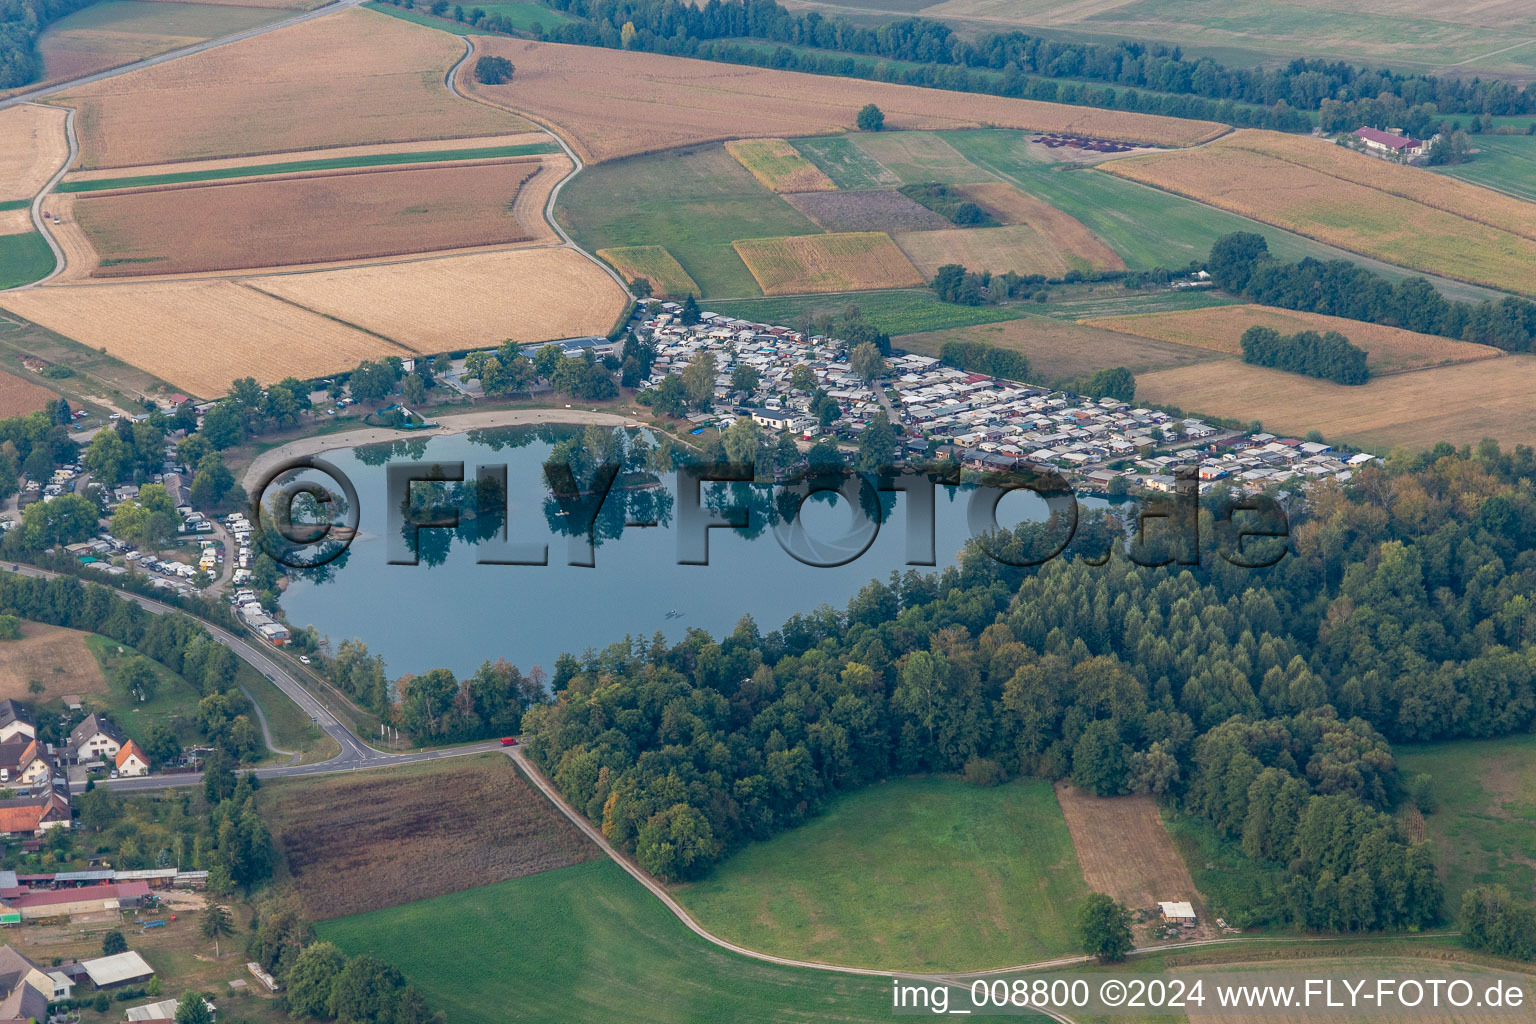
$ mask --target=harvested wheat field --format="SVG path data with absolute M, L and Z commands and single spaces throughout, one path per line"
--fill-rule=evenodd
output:
M 455 256 L 310 273 L 250 278 L 253 287 L 380 334 L 427 354 L 494 344 L 509 338 L 525 343 L 608 333 L 629 302 L 620 288 L 602 269 L 569 248 L 549 247 Z
M 1536 204 L 1421 168 L 1389 162 L 1318 138 L 1247 128 L 1222 139 L 1210 148 L 1218 150 L 1243 150 L 1263 154 L 1435 208 L 1536 240 Z
M 0 418 L 21 416 L 42 409 L 46 406 L 57 401 L 60 396 L 55 392 L 15 374 L 0 370 Z
M 320 780 L 281 781 L 263 789 L 261 799 L 308 917 L 323 920 L 420 900 L 579 863 L 599 853 L 543 796 L 527 784 L 504 755 L 485 754 L 448 761 Z
M 1250 149 L 1210 146 L 1195 150 L 1110 161 L 1095 169 L 1135 180 L 1331 244 L 1406 267 L 1512 291 L 1536 294 L 1536 240 L 1445 210 Z
M 464 54 L 461 42 L 450 35 L 362 9 L 350 9 L 80 88 L 59 98 L 77 109 L 82 168 L 125 167 L 180 161 L 380 143 L 454 139 L 502 134 L 527 128 L 527 123 L 514 115 L 456 97 L 443 84 L 447 70 Z
M 763 185 L 774 192 L 785 193 L 818 192 L 835 190 L 836 186 L 827 175 L 808 160 L 785 139 L 760 139 L 756 140 L 735 140 L 726 142 L 725 149 Z
M 1065 251 L 1087 260 L 1093 267 L 1103 269 L 1125 269 L 1124 260 L 1080 221 L 1046 202 L 1005 182 L 954 185 L 954 189 L 981 206 L 999 222 L 1006 225 L 1025 224 L 1032 226 Z
M 0 236 L 30 232 L 32 228 L 29 208 L 25 207 L 18 209 L 0 211 Z
M 89 633 L 23 620 L 21 640 L 0 640 L 0 697 L 31 703 L 48 701 L 63 695 L 84 695 L 107 692 L 108 685 L 99 663 L 84 642 Z M 30 685 L 35 682 L 43 685 L 40 693 L 33 693 Z
M 1399 446 L 1417 450 L 1431 448 L 1435 443 L 1472 444 L 1491 436 L 1506 445 L 1536 443 L 1536 405 L 1529 396 L 1536 394 L 1536 356 L 1512 353 L 1494 362 L 1465 363 L 1382 377 L 1360 386 L 1346 386 L 1227 359 L 1137 377 L 1137 401 L 1158 405 L 1173 405 L 1194 414 L 1225 416 L 1244 421 L 1259 420 L 1271 432 L 1298 435 L 1315 428 L 1329 439 L 1380 451 Z
M 355 367 L 361 360 L 391 355 L 411 356 L 409 349 L 269 296 L 233 280 L 152 282 L 48 287 L 0 294 L 0 306 L 53 331 L 147 371 L 193 395 L 209 398 L 225 395 L 232 380 L 249 375 L 266 384 L 291 376 L 314 377 Z
M 0 202 L 30 199 L 41 189 L 64 162 L 69 153 L 64 124 L 68 113 L 60 109 L 32 104 L 23 104 L 0 110 Z
M 1201 900 L 1187 866 L 1164 827 L 1155 801 L 1149 794 L 1104 798 L 1087 794 L 1066 783 L 1056 783 L 1056 794 L 1073 842 L 1086 884 L 1093 890 L 1109 894 L 1132 910 L 1155 910 L 1159 901 L 1190 901 L 1196 903 L 1198 916 L 1205 921 Z
M 1167 145 L 1192 145 L 1218 136 L 1228 129 L 1216 123 L 937 90 L 727 64 L 664 55 L 497 37 L 478 40 L 485 53 L 509 58 L 517 67 L 516 81 L 495 87 L 476 83 L 467 70 L 460 73 L 460 88 L 558 129 L 585 158 L 594 162 L 710 141 L 739 138 L 788 138 L 852 130 L 858 109 L 869 101 L 880 105 L 890 129 L 978 127 L 982 125 L 1070 133 Z
M 880 231 L 737 240 L 732 245 L 766 295 L 853 291 L 921 286 L 926 280 L 886 233 Z
M 896 242 L 927 279 L 931 279 L 940 267 L 949 264 L 959 264 L 970 270 L 999 273 L 1040 274 L 1055 278 L 1071 270 L 1123 268 L 1124 264 L 1109 250 L 1095 239 L 1087 252 L 1077 250 L 1031 223 L 991 228 L 953 228 L 935 231 L 903 232 L 894 235 Z
M 1371 373 L 1379 375 L 1457 363 L 1497 358 L 1504 354 L 1497 348 L 1344 318 L 1249 304 L 1103 318 L 1083 322 L 1113 331 L 1240 355 L 1242 332 L 1253 326 L 1268 326 L 1286 335 L 1305 330 L 1318 332 L 1337 331 L 1367 352 Z
M 542 166 L 537 158 L 401 168 L 383 168 L 300 176 L 270 177 L 246 181 L 164 186 L 144 190 L 82 194 L 75 203 L 75 216 L 102 259 L 92 276 L 105 278 L 231 270 L 365 259 L 442 250 L 508 244 L 526 240 L 530 233 L 513 212 L 522 187 Z
M 785 195 L 785 200 L 819 226 L 829 232 L 904 231 L 946 229 L 953 226 L 949 220 L 897 191 L 885 189 L 861 189 L 857 190 Z
M 1101 369 L 1125 367 L 1135 375 L 1227 358 L 1220 354 L 1190 346 L 1158 341 L 1044 316 L 1023 316 L 1015 320 L 898 336 L 892 342 L 897 349 L 937 357 L 948 341 L 981 342 L 1020 353 L 1028 359 L 1033 383 L 1068 382 Z
M 650 283 L 652 297 L 680 299 L 688 295 L 698 296 L 700 292 L 698 285 L 665 247 L 657 244 L 599 249 L 596 254 L 611 265 L 627 280 L 633 284 L 637 279 L 643 279 Z

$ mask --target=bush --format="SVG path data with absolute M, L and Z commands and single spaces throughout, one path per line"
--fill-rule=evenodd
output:
M 478 59 L 475 65 L 474 73 L 477 81 L 484 84 L 503 84 L 512 80 L 515 72 L 515 67 L 507 58 L 495 56 L 483 56 Z
M 871 103 L 866 105 L 858 112 L 856 124 L 860 131 L 875 132 L 882 130 L 884 123 L 884 114 L 876 104 Z
M 985 788 L 997 786 L 1006 781 L 1006 774 L 998 761 L 990 758 L 972 757 L 964 765 L 964 778 L 969 785 Z

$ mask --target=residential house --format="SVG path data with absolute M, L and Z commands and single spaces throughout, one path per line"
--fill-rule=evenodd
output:
M 53 788 L 49 782 L 31 795 L 4 800 L 0 800 L 0 833 L 23 835 L 37 835 L 59 827 L 69 828 L 72 824 L 71 808 L 67 796 Z
M 73 982 L 61 971 L 44 969 L 8 944 L 0 947 L 0 993 L 0 1022 L 10 1022 L 17 1017 L 9 1012 L 19 1001 L 30 1001 L 24 996 L 18 1001 L 18 989 L 30 988 L 42 996 L 44 1003 L 72 998 Z M 43 1012 L 30 1014 L 39 1020 L 46 1019 L 46 1007 Z M 26 1020 L 26 1014 L 18 1019 Z
M 124 742 L 124 735 L 105 717 L 92 713 L 71 731 L 68 740 L 68 746 L 77 762 L 114 759 Z
M 30 738 L 36 738 L 36 728 L 30 712 L 22 705 L 11 699 L 0 700 L 0 742 L 9 741 L 19 736 Z
M 133 777 L 147 775 L 149 771 L 149 758 L 133 739 L 128 739 L 119 749 L 115 757 L 116 768 L 119 775 L 125 777 Z
M 31 786 L 51 778 L 54 768 L 50 748 L 36 739 L 20 735 L 14 739 L 0 742 L 0 783 L 8 787 Z

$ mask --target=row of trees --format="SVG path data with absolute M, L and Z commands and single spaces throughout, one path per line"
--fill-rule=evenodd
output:
M 1085 81 L 1163 95 L 1155 97 L 1197 101 L 1202 109 L 1224 104 L 1317 111 L 1325 101 L 1366 101 L 1387 95 L 1409 106 L 1431 104 L 1446 112 L 1506 115 L 1536 112 L 1536 94 L 1503 81 L 1463 80 L 1358 67 L 1339 61 L 1297 59 L 1273 70 L 1228 67 L 1208 58 L 1188 58 L 1176 47 L 1130 41 L 1094 43 L 1048 39 L 1018 31 L 990 33 L 968 42 L 941 21 L 911 18 L 866 28 L 816 12 L 792 12 L 771 0 L 728 0 L 700 6 L 678 5 L 661 0 L 545 0 L 552 8 L 590 20 L 561 25 L 550 37 L 563 41 L 672 52 L 752 64 L 764 58 L 764 48 L 731 45 L 727 40 L 748 39 L 784 44 L 769 59 L 798 67 L 802 61 L 847 69 L 830 73 L 867 74 L 869 61 L 854 62 L 851 57 L 878 58 L 914 65 L 939 81 L 965 80 L 964 71 L 989 72 L 987 84 L 1006 95 L 1027 95 L 1031 81 Z M 790 47 L 828 51 L 808 54 Z
M 1277 329 L 1255 324 L 1241 335 L 1241 349 L 1244 362 L 1324 379 L 1345 385 L 1362 385 L 1368 380 L 1367 353 L 1336 331 L 1317 332 L 1308 330 L 1282 336 Z
M 1512 352 L 1530 351 L 1536 344 L 1536 302 L 1509 296 L 1497 302 L 1473 303 L 1446 299 L 1425 278 L 1411 277 L 1394 282 L 1347 260 L 1320 261 L 1309 257 L 1293 264 L 1271 257 L 1264 237 L 1255 233 L 1239 232 L 1219 238 L 1213 246 L 1206 266 L 1215 284 L 1224 290 L 1257 303 L 1344 317 L 1494 346 Z
M 1003 302 L 1007 300 L 1031 297 L 1042 303 L 1048 298 L 1048 291 L 1042 287 L 1051 281 L 1044 275 L 1037 274 L 1021 275 L 1012 271 L 997 276 L 989 271 L 973 272 L 958 264 L 948 264 L 938 268 L 930 286 L 940 301 L 962 305 L 976 306 Z M 1072 282 L 1084 279 L 1082 273 L 1074 269 L 1066 273 L 1061 281 Z
M 1021 353 L 978 341 L 957 341 L 948 341 L 941 347 L 940 356 L 942 361 L 963 370 L 1009 380 L 1022 382 L 1030 380 L 1030 366 L 1027 357 Z

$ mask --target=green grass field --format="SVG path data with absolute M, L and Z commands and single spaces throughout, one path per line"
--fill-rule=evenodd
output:
M 793 146 L 832 180 L 839 189 L 860 189 L 892 186 L 900 184 L 901 180 L 853 142 L 849 135 L 826 137 L 816 137 L 791 140 Z
M 235 682 L 242 690 L 246 691 L 264 713 L 275 746 L 284 750 L 300 753 L 305 763 L 326 759 L 338 752 L 339 748 L 335 741 L 325 734 L 296 703 L 261 673 L 242 660 Z M 285 762 L 288 758 L 268 752 L 266 759 Z
M 735 854 L 704 880 L 677 888 L 675 895 L 710 931 L 754 949 L 795 958 L 907 971 L 962 971 L 1007 966 L 1074 952 L 1073 913 L 1086 892 L 1071 840 L 1050 783 L 1026 779 L 995 788 L 975 788 L 953 777 L 893 780 L 837 799 L 827 812 L 806 824 Z
M 704 297 L 760 296 L 761 290 L 730 244 L 733 240 L 821 233 L 819 228 L 782 199 L 767 190 L 718 144 L 704 147 L 637 157 L 588 167 L 562 191 L 557 215 L 576 240 L 589 250 L 640 245 L 664 245 L 700 287 Z
M 28 208 L 31 203 L 31 199 L 19 199 L 0 202 L 0 212 L 6 212 Z
M 57 191 L 74 193 L 126 188 L 140 188 L 158 185 L 325 170 L 415 164 L 448 161 L 493 159 L 556 152 L 560 146 L 552 142 L 473 149 L 457 149 L 414 153 L 378 154 L 350 157 L 327 158 L 226 168 L 213 170 L 180 172 L 60 183 Z
M 502 1024 L 509 1019 L 589 1024 L 644 1020 L 649 1024 L 715 1024 L 726 1021 L 825 1024 L 890 1020 L 888 980 L 843 976 L 766 964 L 726 952 L 696 936 L 612 862 L 604 859 L 386 910 L 320 923 L 318 934 L 354 954 L 368 953 L 393 964 L 456 1024 Z
M 1482 135 L 1473 137 L 1473 145 L 1480 151 L 1467 163 L 1435 169 L 1469 182 L 1500 190 L 1536 203 L 1536 136 L 1502 136 Z
M 566 14 L 534 2 L 486 3 L 459 3 L 466 15 L 477 7 L 488 15 L 496 15 L 506 19 L 517 31 L 530 32 L 536 24 L 549 29 L 572 19 Z M 430 15 L 427 4 L 408 10 L 379 2 L 369 2 L 363 6 L 413 23 L 457 33 L 484 32 L 453 18 L 455 4 L 450 4 L 444 17 Z
M 710 311 L 763 323 L 789 325 L 800 323 L 808 316 L 841 314 L 851 307 L 856 308 L 867 322 L 892 335 L 915 333 L 1016 319 L 1025 314 L 1016 307 L 951 305 L 942 302 L 928 289 L 859 292 L 855 294 L 794 296 L 734 299 L 709 303 Z
M 141 742 L 149 725 L 160 724 L 169 728 L 185 746 L 199 739 L 199 735 L 192 721 L 201 694 L 188 681 L 156 662 L 150 662 L 159 680 L 151 700 L 140 703 L 117 685 L 115 675 L 117 665 L 139 652 L 100 635 L 88 635 L 83 640 L 101 666 L 110 686 L 106 693 L 92 694 L 85 698 L 91 709 L 105 714 L 129 736 Z
M 1398 746 L 1393 750 L 1405 778 L 1424 771 L 1433 776 L 1433 791 L 1438 808 L 1425 816 L 1426 835 L 1432 842 L 1446 885 L 1446 910 L 1453 916 L 1458 910 L 1461 892 L 1472 885 L 1502 883 L 1525 895 L 1536 889 L 1536 736 L 1525 735 L 1509 738 Z
M 0 235 L 0 290 L 33 282 L 47 275 L 54 268 L 54 258 L 46 241 L 37 231 L 8 235 Z

